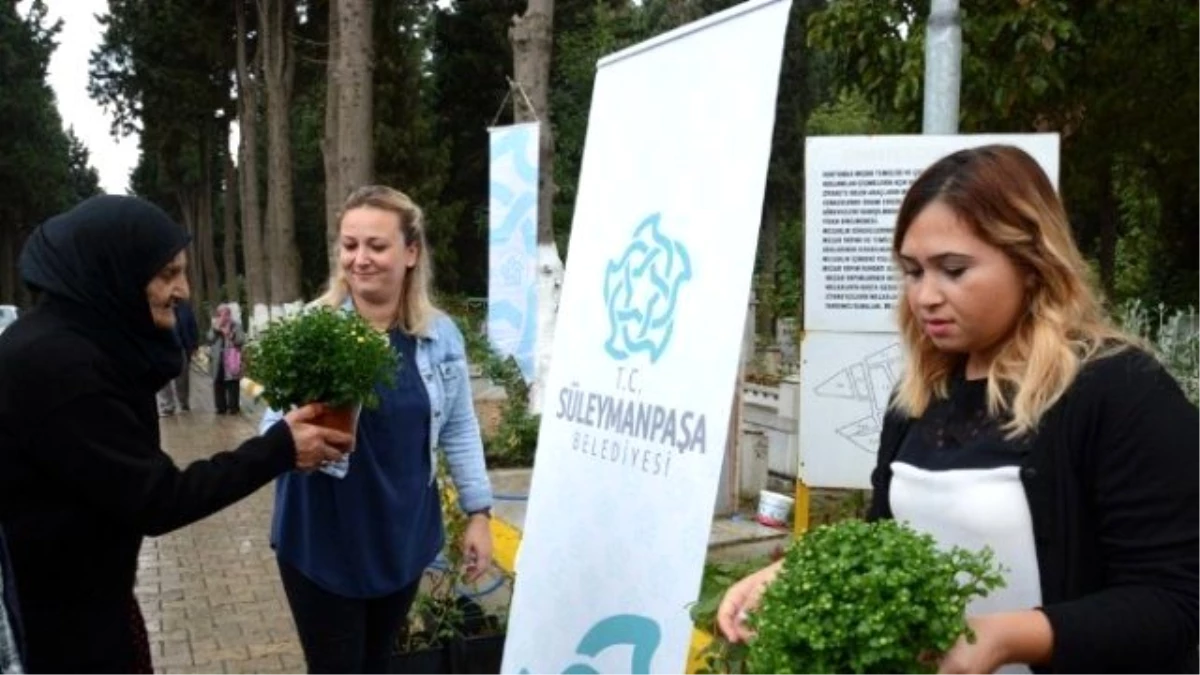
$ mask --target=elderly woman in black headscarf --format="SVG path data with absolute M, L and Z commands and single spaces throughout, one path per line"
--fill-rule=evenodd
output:
M 347 435 L 310 424 L 320 407 L 299 408 L 265 434 L 180 470 L 160 448 L 155 393 L 182 368 L 182 356 L 172 334 L 175 302 L 188 297 L 186 246 L 190 236 L 161 209 L 135 197 L 97 196 L 43 223 L 32 235 L 18 261 L 23 281 L 42 295 L 37 306 L 0 335 L 0 521 L 8 546 L 16 592 L 24 643 L 24 667 L 30 672 L 152 672 L 145 627 L 133 593 L 141 538 L 163 534 L 207 516 L 243 498 L 286 470 L 317 468 L 322 461 L 338 459 L 353 440 Z

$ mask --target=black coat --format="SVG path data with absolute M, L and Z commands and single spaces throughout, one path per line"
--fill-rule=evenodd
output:
M 1054 632 L 1052 670 L 1056 672 L 1197 672 L 1198 572 L 1200 557 L 1200 417 L 1170 375 L 1150 355 L 1132 349 L 1088 363 L 1068 391 L 1044 416 L 1020 472 L 1030 509 L 1045 613 Z M 891 517 L 889 494 L 892 462 L 912 421 L 894 412 L 885 417 L 877 466 L 872 476 L 874 491 L 869 519 Z
M 202 518 L 250 494 L 293 465 L 295 450 L 286 424 L 278 424 L 263 437 L 250 440 L 237 450 L 196 462 L 181 471 L 160 448 L 154 394 L 141 389 L 51 304 L 36 307 L 0 337 L 0 514 L 12 561 L 26 644 L 26 667 L 32 672 L 130 672 L 135 652 L 130 610 L 142 536 L 163 534 Z
M 6 537 L 24 632 L 26 670 L 33 672 L 130 672 L 148 665 L 138 659 L 147 645 L 133 593 L 142 536 L 162 534 L 198 520 L 246 496 L 294 465 L 295 448 L 286 424 L 278 424 L 262 437 L 180 470 L 160 448 L 154 393 L 182 369 L 182 353 L 172 331 L 154 325 L 146 293 L 147 283 L 187 245 L 187 234 L 157 207 L 135 197 L 95 196 L 40 226 L 29 239 L 19 261 L 23 280 L 44 294 L 42 301 L 0 335 L 0 522 Z

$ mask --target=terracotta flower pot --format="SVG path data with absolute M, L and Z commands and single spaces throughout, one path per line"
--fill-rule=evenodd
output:
M 341 407 L 334 407 L 326 406 L 323 412 L 312 420 L 312 424 L 345 432 L 355 437 L 358 420 L 361 410 L 361 404 Z

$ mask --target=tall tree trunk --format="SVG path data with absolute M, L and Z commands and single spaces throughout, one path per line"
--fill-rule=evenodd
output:
M 350 192 L 373 181 L 374 172 L 373 115 L 373 78 L 374 64 L 372 52 L 373 28 L 373 0 L 331 0 L 337 3 L 338 36 L 337 125 L 338 130 L 336 143 L 337 169 L 340 180 L 338 203 Z
M 326 240 L 329 271 L 332 276 L 337 264 L 338 240 L 337 214 L 346 195 L 339 164 L 338 145 L 339 124 L 338 119 L 341 70 L 339 65 L 341 44 L 339 21 L 338 0 L 329 0 L 329 26 L 325 113 L 325 122 L 322 145 L 325 176 L 326 218 Z
M 534 381 L 530 391 L 530 408 L 539 413 L 550 363 L 554 329 L 564 271 L 563 263 L 555 242 L 552 207 L 555 188 L 553 177 L 553 152 L 554 144 L 549 105 L 549 87 L 553 34 L 554 0 L 528 0 L 525 13 L 514 17 L 509 33 L 514 59 L 514 75 L 517 91 L 513 91 L 514 117 L 517 122 L 539 121 L 539 194 L 537 226 L 538 236 L 538 326 Z
M 192 190 L 186 188 L 178 190 L 177 197 L 179 202 L 182 224 L 185 230 L 192 238 L 193 245 L 189 255 L 189 263 L 186 269 L 193 305 L 197 307 L 203 306 L 208 299 L 204 291 L 204 278 L 201 246 L 197 231 L 197 223 L 195 198 Z
M 509 34 L 514 56 L 514 73 L 518 91 L 513 92 L 514 118 L 517 122 L 539 121 L 539 168 L 538 239 L 539 245 L 554 244 L 552 209 L 555 186 L 553 179 L 553 153 L 554 143 L 549 111 L 549 84 L 552 50 L 553 0 L 529 0 L 525 15 L 514 17 Z
M 237 183 L 236 171 L 232 157 L 226 152 L 223 170 L 222 190 L 223 234 L 223 265 L 224 297 L 241 302 L 238 284 L 238 272 L 236 262 L 236 249 L 235 242 L 237 222 L 236 215 L 236 206 L 234 197 Z
M 201 192 L 195 199 L 196 208 L 195 221 L 194 249 L 197 257 L 197 263 L 200 272 L 199 281 L 203 288 L 204 297 L 217 301 L 220 298 L 214 251 L 213 230 L 211 219 L 211 199 Z
M 201 132 L 200 152 L 201 156 L 201 185 L 198 191 L 198 239 L 201 245 L 206 295 L 210 298 L 217 299 L 221 298 L 215 253 L 215 242 L 213 216 L 212 161 L 211 144 L 212 122 L 205 122 L 206 126 Z
M 253 61 L 248 60 L 246 45 L 248 33 L 246 22 L 246 0 L 235 0 L 237 27 L 237 44 L 236 48 L 239 120 L 239 178 L 243 247 L 243 257 L 247 302 L 253 317 L 251 323 L 252 329 L 260 328 L 267 318 L 268 284 L 259 193 L 257 138 L 262 49 L 261 40 Z
M 295 8 L 292 0 L 259 0 L 261 47 L 264 53 L 268 144 L 267 247 L 270 270 L 270 295 L 272 308 L 300 300 L 300 258 L 295 236 L 292 200 L 292 170 L 289 116 L 294 76 L 294 48 L 292 42 Z

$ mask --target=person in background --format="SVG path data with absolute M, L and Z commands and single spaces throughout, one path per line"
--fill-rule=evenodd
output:
M 206 339 L 210 346 L 210 369 L 213 379 L 214 405 L 217 414 L 236 415 L 240 413 L 240 351 L 244 344 L 244 334 L 239 322 L 235 320 L 228 305 L 223 304 L 218 306 Z M 237 350 L 236 372 L 229 365 L 230 350 Z
M 160 417 L 172 416 L 176 411 L 185 412 L 190 411 L 190 365 L 198 345 L 198 330 L 194 314 L 188 301 L 180 301 L 175 307 L 176 320 L 174 333 L 183 353 L 183 364 L 179 376 L 166 384 L 157 394 L 158 408 Z
M 431 303 L 432 277 L 422 212 L 408 196 L 386 186 L 367 186 L 350 194 L 339 213 L 338 263 L 327 292 L 316 303 L 357 312 L 388 339 L 400 358 L 394 387 L 378 386 L 380 406 L 360 414 L 354 453 L 348 464 L 312 474 L 286 473 L 277 480 L 271 536 L 286 593 L 310 673 L 386 673 L 394 641 L 416 595 L 422 573 L 441 551 L 445 535 L 436 474 L 436 448 L 443 448 L 461 508 L 469 515 L 462 543 L 468 579 L 475 579 L 491 566 L 492 544 L 489 520 L 492 496 L 471 390 L 463 339 L 454 322 Z M 282 413 L 268 410 L 261 427 L 268 428 Z
M 260 436 L 180 470 L 161 448 L 154 394 L 180 371 L 183 355 L 173 334 L 175 303 L 188 298 L 186 232 L 156 205 L 134 197 L 96 196 L 43 223 L 31 234 L 18 260 L 22 280 L 41 295 L 38 303 L 0 336 L 0 521 L 11 562 L 11 578 L 5 569 L 4 583 L 15 591 L 27 672 L 84 673 L 153 673 L 146 629 L 134 591 L 142 537 L 161 535 L 208 516 L 252 493 L 289 469 L 310 470 L 343 457 L 352 437 L 308 423 L 323 410 L 317 404 L 295 410 Z
M 904 276 L 897 310 L 906 366 L 883 423 L 869 519 L 895 518 L 933 536 L 942 547 L 991 548 L 1005 571 L 1007 585 L 970 604 L 967 619 L 977 639 L 962 639 L 939 659 L 942 673 L 990 673 L 1002 667 L 1060 672 L 1197 672 L 1200 505 L 1200 416 L 1171 375 L 1135 340 L 1112 326 L 1088 280 L 1088 267 L 1073 240 L 1064 208 L 1045 173 L 1028 154 L 1012 146 L 988 146 L 957 152 L 933 164 L 911 186 L 898 212 L 892 253 Z M 782 565 L 774 564 L 741 580 L 727 591 L 718 611 L 719 627 L 734 642 L 752 637 L 744 621 Z

